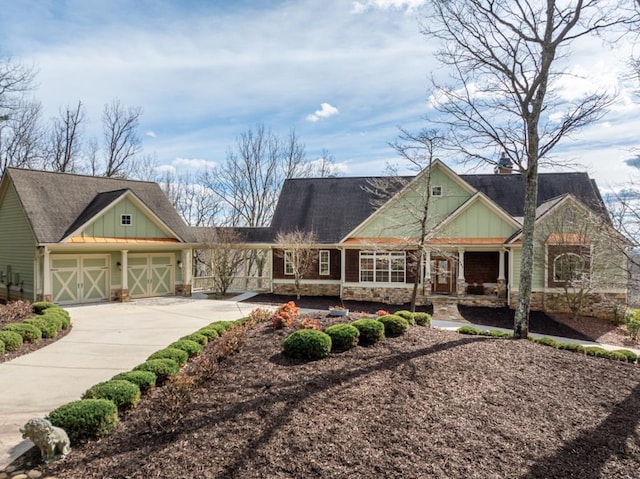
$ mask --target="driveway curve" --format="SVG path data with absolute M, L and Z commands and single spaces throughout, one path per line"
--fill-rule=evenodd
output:
M 169 297 L 139 300 L 128 303 L 113 303 L 67 307 L 72 319 L 73 329 L 69 334 L 55 343 L 34 352 L 0 364 L 0 471 L 32 446 L 32 442 L 22 439 L 19 430 L 31 417 L 43 417 L 58 406 L 77 399 L 92 385 L 110 378 L 120 372 L 129 370 L 142 362 L 152 353 L 185 335 L 215 321 L 234 320 L 249 314 L 257 305 L 232 301 L 214 301 L 203 299 Z

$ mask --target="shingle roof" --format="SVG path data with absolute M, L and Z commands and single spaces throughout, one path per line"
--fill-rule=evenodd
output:
M 372 205 L 373 195 L 363 189 L 374 179 L 380 177 L 341 177 L 333 178 L 289 179 L 285 181 L 274 215 L 271 227 L 272 235 L 297 229 L 315 232 L 320 243 L 330 244 L 338 242 L 373 213 L 376 208 Z M 586 173 L 543 173 L 539 174 L 538 206 L 562 195 L 570 193 L 588 206 L 601 213 L 606 212 L 601 196 L 595 184 Z M 514 217 L 523 217 L 524 181 L 520 174 L 501 175 L 494 174 L 460 175 L 463 180 L 486 195 L 506 212 Z
M 141 201 L 177 235 L 185 242 L 194 241 L 191 232 L 175 210 L 157 183 L 119 179 L 11 168 L 7 168 L 5 172 L 14 184 L 17 194 L 35 234 L 37 243 L 53 243 L 58 242 L 75 229 L 83 224 L 99 211 L 129 190 Z
M 270 227 L 191 227 L 195 240 L 201 243 L 207 243 L 211 242 L 216 231 L 229 231 L 235 233 L 237 236 L 239 241 L 246 243 L 260 244 L 273 242 L 274 236 Z

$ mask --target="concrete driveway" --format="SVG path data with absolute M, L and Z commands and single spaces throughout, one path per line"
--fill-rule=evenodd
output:
M 114 303 L 68 307 L 73 325 L 72 332 L 54 344 L 0 365 L 0 470 L 32 446 L 30 441 L 22 440 L 19 430 L 31 417 L 43 417 L 58 406 L 77 399 L 92 385 L 110 378 L 120 372 L 129 370 L 142 362 L 152 353 L 174 341 L 214 321 L 238 319 L 249 314 L 257 305 L 232 301 L 214 301 L 202 299 L 168 297 L 140 300 L 129 303 Z

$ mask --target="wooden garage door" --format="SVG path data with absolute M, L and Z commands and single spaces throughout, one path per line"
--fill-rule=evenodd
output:
M 73 304 L 103 301 L 109 299 L 109 257 L 105 255 L 51 255 L 51 280 L 54 302 L 61 304 Z
M 173 274 L 174 254 L 154 254 L 150 255 L 134 254 L 128 255 L 128 278 L 129 294 L 131 298 L 141 297 L 160 296 L 173 294 L 174 290 L 174 279 Z

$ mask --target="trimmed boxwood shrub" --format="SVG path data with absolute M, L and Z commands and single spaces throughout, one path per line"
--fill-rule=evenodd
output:
M 146 360 L 157 359 L 172 359 L 181 366 L 187 362 L 189 358 L 189 354 L 185 351 L 181 349 L 169 347 L 157 351 L 150 355 Z
M 35 325 L 28 323 L 21 322 L 19 323 L 10 323 L 5 325 L 1 330 L 9 331 L 13 331 L 21 335 L 24 342 L 38 343 L 42 338 L 42 332 Z
M 207 337 L 208 341 L 211 341 L 219 337 L 219 333 L 216 329 L 209 326 L 207 326 L 197 331 L 197 333 L 201 334 Z
M 138 386 L 142 394 L 146 393 L 150 389 L 154 387 L 156 383 L 156 375 L 150 371 L 137 370 L 135 371 L 131 371 L 120 373 L 113 377 L 112 380 L 121 380 L 128 381 Z
M 430 326 L 432 321 L 432 317 L 429 313 L 423 312 L 418 312 L 414 313 L 413 317 L 417 325 L 422 326 Z
M 610 352 L 607 350 L 601 347 L 597 346 L 587 346 L 589 347 L 585 347 L 585 353 L 590 356 L 606 358 L 610 358 Z
M 41 302 L 36 302 L 32 303 L 32 309 L 35 313 L 39 315 L 43 313 L 46 309 L 53 308 L 59 308 L 59 306 L 55 304 L 50 302 L 40 301 Z
M 181 339 L 173 343 L 168 346 L 170 348 L 175 348 L 180 349 L 188 353 L 190 358 L 201 354 L 203 350 L 203 346 L 196 342 L 188 339 Z
M 585 347 L 580 344 L 574 343 L 560 343 L 558 347 L 558 349 L 566 350 L 575 352 L 584 353 L 584 348 Z
M 368 319 L 363 319 L 357 320 L 350 324 L 358 329 L 360 334 L 359 339 L 360 344 L 366 345 L 370 345 L 385 339 L 385 328 L 382 322 L 375 319 Z
M 532 340 L 536 343 L 551 347 L 558 348 L 560 344 L 558 341 L 548 337 L 543 337 L 541 338 L 535 338 Z
M 156 375 L 156 383 L 161 386 L 165 381 L 179 372 L 180 368 L 179 364 L 174 360 L 164 358 L 166 359 L 151 359 L 135 367 L 133 370 L 150 371 Z
M 56 323 L 60 325 L 60 329 L 66 329 L 70 326 L 71 322 L 69 313 L 65 310 L 61 308 L 50 308 L 43 311 L 42 317 L 47 318 L 55 318 Z
M 82 399 L 107 399 L 113 401 L 120 412 L 134 407 L 139 403 L 141 395 L 140 388 L 134 383 L 124 380 L 110 380 L 105 382 L 99 383 L 93 386 L 83 394 Z
M 3 341 L 1 339 L 0 341 L 0 355 L 5 353 L 5 345 Z
M 59 309 L 55 308 L 50 308 L 43 313 L 39 318 L 49 322 L 56 325 L 57 331 L 58 332 L 62 330 L 65 323 L 64 317 L 60 314 L 58 314 Z
M 393 313 L 397 316 L 399 316 L 405 319 L 409 324 L 410 325 L 415 325 L 417 324 L 415 318 L 415 313 L 407 310 L 400 310 Z
M 220 335 L 221 335 L 227 330 L 236 325 L 234 322 L 230 321 L 219 321 L 211 323 L 208 327 L 215 329 L 218 333 Z
M 344 324 L 337 324 L 327 327 L 324 332 L 331 337 L 332 343 L 332 351 L 344 351 L 356 346 L 358 344 L 360 333 L 356 327 L 350 324 Z
M 615 353 L 620 354 L 625 356 L 627 361 L 633 363 L 635 363 L 638 359 L 638 355 L 632 351 L 623 349 L 619 350 L 614 350 Z
M 290 335 L 285 339 L 283 344 L 284 354 L 291 357 L 297 358 L 314 360 L 324 358 L 328 356 L 331 350 L 332 340 L 328 334 L 312 329 L 299 329 Z
M 461 334 L 472 335 L 479 335 L 480 331 L 476 328 L 472 326 L 463 326 L 459 328 L 458 327 L 457 332 Z
M 6 352 L 15 351 L 20 349 L 23 344 L 23 340 L 21 334 L 13 331 L 3 330 L 0 333 L 0 339 L 4 344 Z
M 118 411 L 116 405 L 111 400 L 105 399 L 84 399 L 65 404 L 50 412 L 47 418 L 55 426 L 63 428 L 67 433 L 72 444 L 76 444 L 87 439 L 95 439 L 103 436 L 116 426 L 118 422 Z
M 184 339 L 193 341 L 203 346 L 207 345 L 208 341 L 208 337 L 205 335 L 198 332 L 196 332 L 183 337 L 180 339 L 184 340 Z
M 376 319 L 384 325 L 384 332 L 386 336 L 391 337 L 399 336 L 405 333 L 409 326 L 409 322 L 402 317 L 395 315 L 383 315 Z
M 27 323 L 32 324 L 38 328 L 41 332 L 43 338 L 55 338 L 59 331 L 58 324 L 53 320 L 46 318 L 43 316 L 36 316 L 36 317 L 28 319 L 23 322 Z

